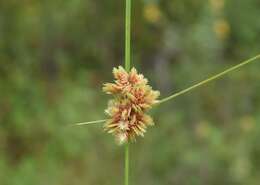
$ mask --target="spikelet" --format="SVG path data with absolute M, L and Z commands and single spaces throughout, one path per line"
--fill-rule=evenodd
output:
M 115 79 L 114 83 L 106 83 L 103 87 L 103 91 L 108 94 L 112 95 L 115 97 L 108 102 L 108 107 L 105 111 L 109 118 L 106 122 L 104 127 L 107 132 L 112 134 L 115 136 L 117 143 L 122 144 L 126 143 L 130 141 L 135 141 L 137 136 L 143 136 L 146 131 L 147 126 L 154 126 L 153 119 L 145 113 L 156 103 L 160 93 L 159 91 L 154 91 L 151 86 L 147 85 L 148 81 L 142 74 L 138 74 L 136 69 L 134 68 L 128 73 L 123 67 L 119 66 L 118 68 L 113 68 L 113 74 Z

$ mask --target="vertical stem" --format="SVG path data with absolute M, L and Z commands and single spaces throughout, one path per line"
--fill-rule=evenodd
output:
M 126 71 L 130 71 L 131 65 L 131 0 L 126 0 L 125 25 L 125 67 Z M 124 185 L 129 185 L 129 144 L 128 142 L 125 146 L 125 178 Z
M 130 70 L 131 64 L 131 0 L 126 0 L 126 4 L 125 21 L 125 68 L 128 72 Z
M 124 185 L 129 185 L 129 144 L 128 142 L 125 146 L 125 181 Z

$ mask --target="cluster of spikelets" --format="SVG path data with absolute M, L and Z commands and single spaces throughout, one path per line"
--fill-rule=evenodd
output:
M 147 85 L 148 81 L 142 74 L 138 74 L 136 69 L 134 68 L 128 73 L 123 67 L 119 66 L 118 68 L 113 68 L 113 74 L 115 78 L 115 83 L 108 83 L 104 84 L 103 91 L 109 94 L 113 95 L 113 99 L 109 101 L 108 106 L 105 112 L 110 118 L 106 121 L 105 125 L 105 129 L 108 133 L 112 133 L 116 137 L 116 141 L 120 144 L 126 143 L 130 141 L 135 141 L 136 136 L 143 136 L 146 131 L 147 126 L 151 126 L 154 125 L 153 119 L 148 115 L 146 113 L 152 106 L 158 102 L 157 99 L 160 95 L 159 91 L 154 91 L 151 86 Z

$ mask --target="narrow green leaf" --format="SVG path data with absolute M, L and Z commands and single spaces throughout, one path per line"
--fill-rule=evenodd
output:
M 166 102 L 175 98 L 191 91 L 206 84 L 210 82 L 218 79 L 230 72 L 234 71 L 244 66 L 245 65 L 257 60 L 258 59 L 260 58 L 260 55 L 258 55 L 256 56 L 251 58 L 247 60 L 242 62 L 239 64 L 229 68 L 226 70 L 211 77 L 194 85 L 183 90 L 167 97 L 159 101 L 158 104 L 162 104 L 162 103 Z
M 77 123 L 72 126 L 78 126 L 87 125 L 94 124 L 103 123 L 107 121 L 106 119 L 102 120 L 99 120 L 87 122 Z

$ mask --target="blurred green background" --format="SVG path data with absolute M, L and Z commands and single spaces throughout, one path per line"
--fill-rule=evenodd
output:
M 0 0 L 0 7 L 0 185 L 115 185 L 123 183 L 123 148 L 116 146 L 113 137 L 103 132 L 102 125 L 94 125 L 86 127 L 69 127 L 74 123 L 103 118 L 108 97 L 101 92 L 102 83 L 112 80 L 111 68 L 122 64 L 124 57 L 124 0 L 75 0 L 71 1 L 57 0 Z M 144 139 L 140 138 L 131 147 L 131 184 L 164 185 L 260 185 L 260 155 L 260 79 L 259 62 L 248 66 L 219 80 L 165 104 L 151 111 L 157 126 L 148 129 Z M 260 0 L 133 0 L 132 56 L 133 64 L 148 77 L 154 88 L 160 90 L 163 97 L 189 86 L 260 52 Z

